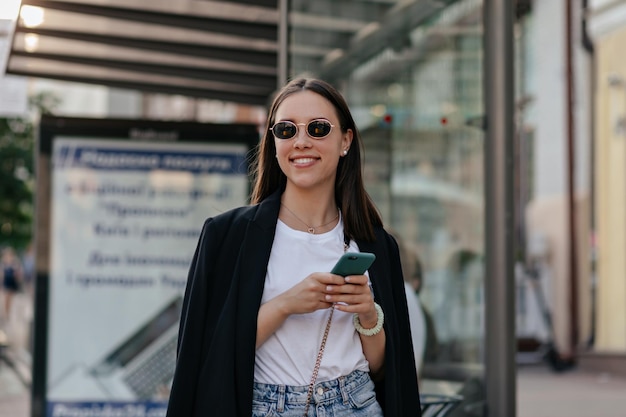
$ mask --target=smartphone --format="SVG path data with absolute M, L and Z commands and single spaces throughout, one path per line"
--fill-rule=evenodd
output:
M 355 275 L 363 275 L 365 272 L 371 265 L 375 259 L 375 255 L 373 253 L 363 252 L 347 252 L 342 255 L 331 271 L 331 273 L 342 276 Z

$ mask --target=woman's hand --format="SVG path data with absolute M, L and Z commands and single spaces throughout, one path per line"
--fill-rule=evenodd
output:
M 335 308 L 344 312 L 355 313 L 359 315 L 359 319 L 363 327 L 368 328 L 376 327 L 377 319 L 377 313 L 374 306 L 374 301 L 372 293 L 368 283 L 368 277 L 364 275 L 352 275 L 344 277 L 339 277 L 343 283 L 337 285 L 327 285 L 325 300 L 336 304 Z
M 334 274 L 317 272 L 309 275 L 299 283 L 283 293 L 274 298 L 271 302 L 275 302 L 277 307 L 281 309 L 285 315 L 310 313 L 317 310 L 330 308 L 334 301 L 328 299 L 329 293 L 327 288 L 334 288 L 344 284 L 343 278 Z
M 327 272 L 325 273 L 317 272 L 309 275 L 300 282 L 291 288 L 265 303 L 261 305 L 257 319 L 257 332 L 256 347 L 261 346 L 282 324 L 290 315 L 310 313 L 315 311 L 332 307 L 333 302 L 326 299 L 328 293 L 327 288 L 341 285 L 345 282 L 342 277 Z
M 378 317 L 374 302 L 373 295 L 368 283 L 368 277 L 364 275 L 351 275 L 344 278 L 339 277 L 345 282 L 338 285 L 334 284 L 327 285 L 325 301 L 335 303 L 335 308 L 342 311 L 357 314 L 361 326 L 367 329 L 373 328 L 377 325 Z M 371 373 L 373 378 L 377 379 L 381 378 L 384 373 L 384 357 L 386 341 L 384 329 L 377 334 L 370 336 L 359 334 L 362 346 L 363 352 L 369 364 Z

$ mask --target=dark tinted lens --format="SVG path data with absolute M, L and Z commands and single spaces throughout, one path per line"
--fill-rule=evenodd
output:
M 282 139 L 289 139 L 295 136 L 297 131 L 297 127 L 295 124 L 288 122 L 280 122 L 275 124 L 272 128 L 273 133 L 277 138 Z
M 323 138 L 329 134 L 331 129 L 331 125 L 328 121 L 324 120 L 315 120 L 308 123 L 307 128 L 308 134 L 312 137 L 319 138 Z

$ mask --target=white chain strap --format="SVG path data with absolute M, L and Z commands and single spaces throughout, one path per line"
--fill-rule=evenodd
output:
M 304 417 L 308 416 L 308 412 L 313 393 L 314 386 L 319 370 L 329 332 L 334 311 L 334 307 L 331 307 L 329 316 L 324 333 L 317 356 L 315 365 L 310 383 L 308 388 L 307 399 L 304 413 Z

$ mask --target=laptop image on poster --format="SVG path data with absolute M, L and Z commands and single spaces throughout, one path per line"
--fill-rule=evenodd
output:
M 128 399 L 156 399 L 167 398 L 175 368 L 178 327 L 182 303 L 182 297 L 178 296 L 167 304 L 164 308 L 113 349 L 98 363 L 90 368 L 89 373 L 95 378 L 105 394 L 111 398 Z

